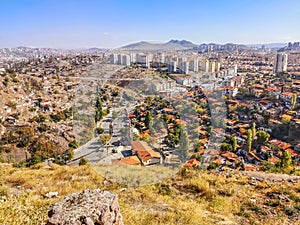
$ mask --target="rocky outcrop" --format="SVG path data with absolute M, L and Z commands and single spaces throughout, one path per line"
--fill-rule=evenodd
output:
M 53 207 L 48 213 L 49 219 L 46 225 L 79 225 L 83 224 L 88 225 L 123 225 L 123 221 L 118 202 L 118 196 L 108 191 L 102 191 L 98 189 L 94 190 L 85 190 L 80 193 L 76 193 L 68 195 L 62 202 L 56 203 Z

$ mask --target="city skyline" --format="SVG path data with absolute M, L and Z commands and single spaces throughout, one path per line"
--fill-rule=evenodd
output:
M 96 1 L 92 0 L 84 1 L 66 1 L 62 2 L 55 0 L 51 1 L 47 0 L 42 1 L 30 0 L 25 2 L 3 0 L 0 4 L 2 11 L 0 18 L 2 30 L 0 34 L 0 47 L 15 47 L 20 46 L 62 48 L 89 48 L 93 47 L 104 48 L 114 48 L 141 41 L 166 42 L 172 39 L 187 40 L 197 44 L 214 42 L 222 44 L 226 43 L 249 44 L 282 43 L 300 41 L 300 34 L 296 27 L 300 17 L 297 11 L 300 3 L 294 0 L 290 0 L 283 2 L 278 0 L 270 1 L 241 1 L 228 0 L 223 2 L 215 1 L 211 2 L 205 1 L 166 1 L 162 2 L 156 1 L 147 2 L 129 1 Z

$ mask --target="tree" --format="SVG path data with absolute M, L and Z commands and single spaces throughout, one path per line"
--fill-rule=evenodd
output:
M 235 136 L 232 138 L 232 143 L 233 151 L 235 152 L 237 148 L 237 140 Z
M 280 166 L 283 168 L 286 168 L 292 166 L 293 163 L 292 158 L 290 153 L 286 151 L 284 151 L 280 162 Z
M 292 117 L 292 116 L 284 114 L 283 116 L 282 114 L 282 119 L 281 117 L 282 123 L 287 124 L 291 121 Z
M 113 125 L 112 120 L 109 125 L 109 134 L 112 135 L 113 133 Z
M 100 98 L 101 97 L 97 97 L 96 103 L 96 107 L 98 110 L 102 110 L 102 102 Z
M 297 102 L 297 93 L 294 93 L 291 100 L 291 109 L 295 109 L 294 108 Z
M 96 123 L 100 121 L 103 117 L 103 113 L 104 115 L 102 108 L 102 103 L 100 98 L 98 97 L 96 101 L 96 106 L 95 104 L 96 108 L 95 117 L 95 121 Z
M 257 140 L 258 144 L 263 144 L 269 140 L 270 136 L 270 134 L 265 131 L 261 130 L 257 132 Z
M 184 126 L 180 126 L 180 131 L 179 144 L 179 148 L 182 153 L 182 156 L 184 157 L 184 161 L 187 157 L 189 152 L 189 143 L 188 134 Z
M 88 160 L 87 159 L 83 157 L 84 158 L 81 158 L 79 162 L 79 166 L 86 165 L 88 164 Z
M 96 123 L 100 121 L 103 117 L 103 113 L 102 110 L 98 111 L 100 110 L 96 110 L 95 115 L 95 121 Z
M 250 152 L 252 148 L 252 130 L 250 129 L 248 129 L 247 134 L 247 148 L 248 152 Z
M 145 124 L 148 129 L 150 129 L 150 125 L 152 120 L 152 116 L 150 111 L 147 111 L 146 115 L 145 116 Z
M 220 149 L 221 147 L 221 151 L 232 151 L 233 149 L 232 145 L 228 143 L 224 143 L 226 142 L 222 143 Z
M 203 144 L 202 143 L 200 140 L 196 139 L 194 143 L 194 152 L 199 152 L 200 149 Z
M 256 134 L 256 123 L 254 122 L 253 121 L 251 129 L 252 133 L 252 137 L 255 138 Z

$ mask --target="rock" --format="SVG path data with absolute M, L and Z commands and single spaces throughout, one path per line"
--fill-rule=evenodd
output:
M 71 194 L 65 197 L 63 201 L 55 204 L 52 209 L 48 213 L 49 219 L 46 225 L 68 225 L 79 224 L 92 225 L 96 224 L 109 225 L 124 225 L 118 202 L 118 196 L 108 191 L 102 191 L 97 189 L 95 190 L 84 190 L 83 192 Z
M 57 192 L 49 192 L 45 194 L 45 197 L 48 198 L 55 198 L 59 197 L 59 193 Z
M 3 136 L 6 131 L 6 128 L 2 125 L 0 125 L 0 138 Z

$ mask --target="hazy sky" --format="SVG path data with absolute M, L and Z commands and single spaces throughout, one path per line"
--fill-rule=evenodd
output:
M 238 43 L 268 43 L 277 42 L 300 41 L 300 0 L 294 0 L 189 0 L 122 0 L 0 0 L 0 47 L 14 47 L 19 46 L 42 47 L 70 48 L 95 47 L 117 47 L 142 40 L 163 42 L 173 39 L 186 39 L 198 44 L 206 42 L 225 43 L 229 42 Z

